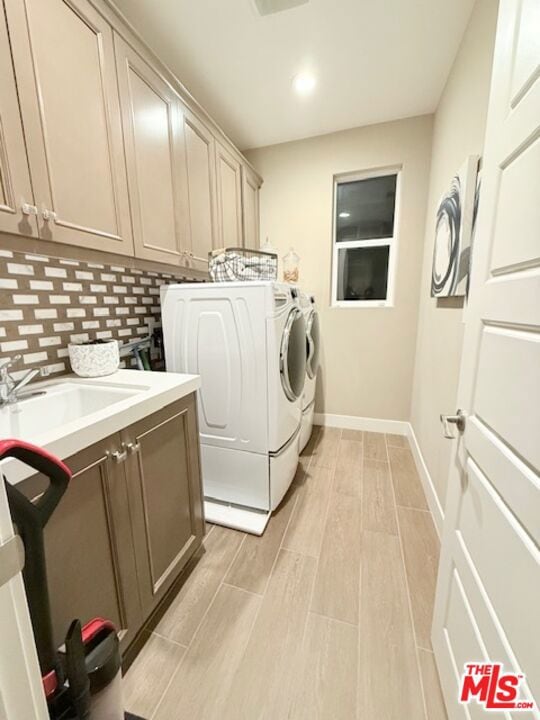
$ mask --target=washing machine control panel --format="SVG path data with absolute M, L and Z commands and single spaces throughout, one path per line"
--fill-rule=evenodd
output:
M 292 301 L 299 302 L 300 296 L 298 288 L 294 286 L 289 286 L 283 283 L 273 289 L 274 301 L 274 306 L 277 308 L 282 307 Z

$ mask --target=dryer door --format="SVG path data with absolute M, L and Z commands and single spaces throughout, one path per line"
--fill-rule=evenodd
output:
M 282 386 L 286 396 L 292 403 L 300 397 L 304 387 L 306 368 L 306 326 L 303 313 L 299 308 L 295 307 L 289 313 L 282 337 L 280 356 L 280 370 Z
M 306 333 L 307 341 L 307 360 L 306 369 L 309 379 L 315 379 L 319 365 L 320 345 L 320 333 L 319 320 L 317 311 L 314 308 L 309 315 L 307 322 L 307 329 Z

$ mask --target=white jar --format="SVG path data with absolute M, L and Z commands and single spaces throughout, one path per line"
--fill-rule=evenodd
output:
M 77 344 L 69 343 L 68 349 L 71 366 L 74 373 L 81 377 L 99 377 L 109 375 L 117 371 L 119 364 L 119 349 L 117 340 L 112 340 L 94 344 Z

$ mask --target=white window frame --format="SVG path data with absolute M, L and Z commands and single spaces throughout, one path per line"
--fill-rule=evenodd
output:
M 402 168 L 398 166 L 387 167 L 351 173 L 334 174 L 333 195 L 332 250 L 332 267 L 331 296 L 330 301 L 331 307 L 348 308 L 389 308 L 394 307 L 395 295 L 395 284 L 399 242 L 401 183 Z M 396 175 L 396 190 L 393 235 L 387 238 L 379 238 L 337 242 L 337 185 L 345 183 L 385 176 Z M 386 300 L 337 300 L 338 276 L 338 255 L 339 249 L 370 247 L 380 247 L 389 246 L 387 289 Z

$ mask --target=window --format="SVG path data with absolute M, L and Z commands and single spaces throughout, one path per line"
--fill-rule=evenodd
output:
M 344 307 L 365 306 L 369 307 L 388 306 L 393 305 L 395 263 L 397 254 L 397 200 L 399 184 L 399 170 L 338 176 L 334 179 L 334 228 L 332 270 L 332 305 Z

